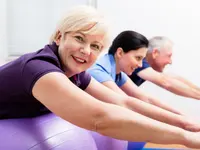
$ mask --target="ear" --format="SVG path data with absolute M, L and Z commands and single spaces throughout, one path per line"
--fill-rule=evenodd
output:
M 62 36 L 60 31 L 57 31 L 55 41 L 56 45 L 58 45 L 59 47 L 61 39 Z
M 152 51 L 152 55 L 153 59 L 156 59 L 157 58 L 159 54 L 159 50 L 157 49 L 153 49 Z
M 122 48 L 120 47 L 118 48 L 117 49 L 116 54 L 117 58 L 121 58 L 123 56 L 124 52 Z

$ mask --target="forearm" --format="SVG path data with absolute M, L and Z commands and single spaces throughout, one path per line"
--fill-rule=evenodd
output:
M 147 94 L 140 90 L 137 91 L 139 92 L 136 92 L 132 93 L 132 94 L 131 96 L 135 97 L 143 101 L 154 105 L 166 110 L 176 114 L 180 114 L 178 115 L 182 114 L 178 111 L 167 105 L 163 103 L 159 100 L 154 97 L 151 96 Z
M 179 111 L 166 104 L 163 103 L 159 100 L 153 97 L 149 96 L 148 100 L 149 98 L 148 102 L 149 100 L 149 104 L 150 103 L 161 108 L 176 114 L 181 115 L 182 115 Z
M 111 105 L 104 106 L 107 116 L 97 124 L 97 132 L 115 138 L 124 140 L 135 141 L 143 141 L 161 144 L 184 144 L 184 133 L 185 131 L 179 128 L 168 125 L 157 121 L 146 117 L 142 115 L 119 106 L 109 104 Z
M 138 88 L 137 89 L 133 89 L 130 93 L 129 95 L 128 93 L 129 96 L 134 97 L 145 102 L 150 103 L 151 103 L 151 99 L 149 99 L 149 96 L 141 90 Z
M 183 120 L 182 116 L 178 115 L 163 109 L 148 103 L 141 101 L 141 100 L 130 97 L 125 100 L 126 106 L 126 107 L 143 115 L 159 121 L 172 125 L 179 127 L 183 127 L 184 123 L 184 118 Z
M 174 76 L 174 78 L 182 82 L 192 88 L 198 91 L 199 93 L 200 91 L 200 87 L 197 86 L 191 82 L 180 76 Z
M 200 99 L 200 92 L 199 92 L 196 90 L 190 87 L 182 82 L 181 82 L 178 80 L 171 77 L 165 77 L 167 78 L 165 82 L 168 84 L 163 85 L 165 89 L 169 90 L 169 91 L 181 96 L 188 97 L 196 99 Z

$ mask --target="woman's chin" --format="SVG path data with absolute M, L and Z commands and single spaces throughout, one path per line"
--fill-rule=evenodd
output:
M 128 72 L 125 72 L 129 77 L 132 73 L 132 71 Z
M 86 70 L 83 69 L 77 69 L 73 71 L 75 72 L 73 73 L 78 74 L 82 72 Z

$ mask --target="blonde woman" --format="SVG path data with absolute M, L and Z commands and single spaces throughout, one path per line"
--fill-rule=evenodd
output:
M 144 116 L 151 113 L 150 117 L 165 114 L 170 116 L 171 114 L 156 107 L 136 99 L 131 103 L 133 101 L 131 97 L 121 95 L 116 93 L 97 82 L 91 76 L 85 72 L 96 60 L 99 55 L 104 49 L 107 38 L 107 26 L 103 18 L 94 8 L 84 6 L 75 8 L 66 15 L 59 23 L 51 39 L 50 43 L 40 50 L 35 52 L 26 54 L 11 62 L 0 67 L 0 119 L 28 117 L 37 116 L 45 113 L 52 112 L 69 122 L 80 127 L 100 133 L 114 138 L 132 141 L 147 141 L 155 143 L 170 144 L 182 144 L 194 148 L 200 148 L 200 136 L 196 133 L 184 130 L 180 128 L 160 122 Z

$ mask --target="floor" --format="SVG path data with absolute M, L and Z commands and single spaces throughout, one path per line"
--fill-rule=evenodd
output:
M 145 149 L 143 150 L 184 150 L 182 149 L 187 150 L 192 150 L 185 147 L 186 146 L 178 145 L 168 145 L 156 144 L 148 143 L 145 145 Z

